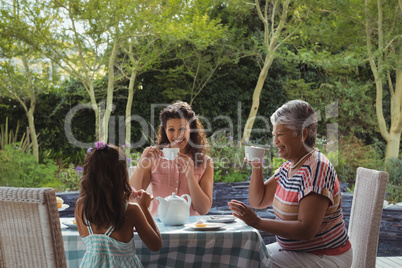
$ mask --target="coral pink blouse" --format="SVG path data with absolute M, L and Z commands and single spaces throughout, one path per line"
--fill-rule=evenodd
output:
M 156 198 L 157 196 L 164 197 L 170 196 L 173 192 L 179 196 L 186 194 L 190 195 L 188 184 L 188 180 L 186 176 L 178 166 L 175 160 L 168 160 L 158 157 L 160 158 L 153 158 L 152 162 L 151 179 L 147 191 L 154 196 L 154 200 L 152 200 L 150 208 L 152 215 L 157 215 L 159 202 Z M 206 157 L 205 160 L 196 167 L 194 167 L 194 174 L 195 178 L 198 183 L 201 179 L 206 169 L 208 157 Z M 194 208 L 192 204 L 190 210 L 190 215 L 200 215 Z

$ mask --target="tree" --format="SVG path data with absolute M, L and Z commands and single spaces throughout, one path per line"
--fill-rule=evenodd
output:
M 213 27 L 196 27 L 208 25 L 211 20 L 204 15 L 213 1 L 207 0 L 198 0 L 189 4 L 185 1 L 168 1 L 161 3 L 155 0 L 131 1 L 124 0 L 112 1 L 69 1 L 63 0 L 34 2 L 25 0 L 21 0 L 20 4 L 25 16 L 25 20 L 37 30 L 35 38 L 30 43 L 33 49 L 40 52 L 45 57 L 50 59 L 69 75 L 81 81 L 90 98 L 91 106 L 95 113 L 96 121 L 96 139 L 108 141 L 108 129 L 110 116 L 113 109 L 113 95 L 116 80 L 121 79 L 120 75 L 129 79 L 126 113 L 126 143 L 130 142 L 130 134 L 131 106 L 136 78 L 140 73 L 150 69 L 159 62 L 158 56 L 167 50 L 166 44 L 180 40 L 192 40 L 200 37 L 199 43 L 206 39 L 202 35 L 192 36 L 195 30 L 204 33 L 213 32 Z M 103 75 L 108 75 L 105 106 L 98 102 L 94 87 L 94 82 Z M 195 24 L 193 20 L 199 12 L 205 24 Z M 17 34 L 20 39 L 27 40 L 29 35 Z M 42 25 L 48 26 L 46 31 L 42 31 Z M 120 55 L 124 55 L 125 59 L 121 61 Z M 33 12 L 40 9 L 41 13 Z
M 126 41 L 121 42 L 121 49 L 123 57 L 118 66 L 119 70 L 124 78 L 129 80 L 128 87 L 128 95 L 126 109 L 126 128 L 125 143 L 130 145 L 131 139 L 131 115 L 133 98 L 135 91 L 136 78 L 143 73 L 152 70 L 156 70 L 163 62 L 170 61 L 179 58 L 183 59 L 180 53 L 177 53 L 177 48 L 186 43 L 197 44 L 198 49 L 205 48 L 216 42 L 224 36 L 224 32 L 218 20 L 210 18 L 208 14 L 209 7 L 213 4 L 213 1 L 207 0 L 197 0 L 190 5 L 184 1 L 172 1 L 161 4 L 149 2 L 140 9 L 136 8 L 126 14 L 139 13 L 143 15 L 135 20 L 124 19 L 122 28 L 127 37 Z M 186 56 L 194 58 L 194 55 L 198 55 L 199 50 L 191 50 Z M 128 9 L 132 9 L 131 5 Z
M 49 79 L 50 76 L 45 67 L 49 67 L 49 62 L 34 51 L 32 51 L 27 43 L 21 40 L 16 39 L 12 32 L 16 29 L 24 29 L 35 30 L 25 24 L 20 14 L 21 10 L 19 8 L 18 1 L 13 1 L 13 5 L 7 5 L 3 3 L 1 12 L 4 18 L 0 33 L 2 40 L 0 44 L 0 92 L 5 95 L 18 101 L 24 109 L 28 121 L 29 131 L 32 142 L 33 157 L 39 162 L 39 147 L 35 125 L 35 119 L 34 115 L 36 106 L 36 97 L 39 92 L 46 91 L 52 83 Z
M 180 37 L 177 41 L 177 45 L 173 48 L 172 55 L 174 60 L 170 65 L 171 67 L 160 81 L 165 85 L 164 95 L 173 99 L 187 99 L 191 106 L 196 98 L 207 85 L 217 78 L 217 70 L 226 64 L 233 63 L 237 61 L 241 52 L 235 45 L 236 37 L 231 30 L 227 26 L 223 26 L 219 18 L 212 18 L 207 14 L 200 15 L 200 10 L 191 18 L 191 22 L 188 26 L 188 35 Z
M 270 68 L 275 58 L 276 58 L 279 47 L 288 39 L 293 35 L 293 32 L 285 29 L 288 23 L 296 25 L 295 21 L 299 18 L 294 14 L 293 19 L 289 16 L 290 10 L 290 0 L 277 0 L 271 1 L 267 0 L 262 4 L 263 1 L 255 0 L 255 9 L 263 25 L 263 37 L 255 39 L 258 44 L 262 38 L 262 43 L 257 58 L 261 60 L 261 71 L 252 98 L 253 100 L 249 115 L 244 128 L 242 141 L 248 142 L 249 141 L 260 103 L 260 94 L 268 74 Z M 297 7 L 297 3 L 293 3 L 293 8 Z
M 376 111 L 378 123 L 381 135 L 387 143 L 386 160 L 390 158 L 398 158 L 402 128 L 402 17 L 401 19 L 402 5 L 399 0 L 399 8 L 392 3 L 388 3 L 382 0 L 377 0 L 374 5 L 373 1 L 365 0 L 365 28 L 368 59 L 373 76 L 376 89 Z M 391 105 L 390 112 L 391 118 L 389 128 L 387 126 L 383 110 L 383 90 L 388 86 Z
M 392 2 L 381 0 L 367 0 L 363 2 L 349 1 L 338 3 L 331 1 L 326 2 L 312 0 L 307 1 L 310 7 L 315 10 L 313 18 L 309 18 L 310 23 L 305 23 L 312 28 L 304 32 L 304 37 L 310 40 L 317 52 L 312 57 L 313 51 L 304 54 L 304 58 L 315 64 L 326 62 L 326 69 L 337 67 L 340 72 L 352 69 L 358 74 L 355 79 L 359 80 L 359 73 L 366 68 L 371 69 L 372 76 L 366 82 L 371 89 L 375 85 L 375 102 L 377 122 L 380 134 L 387 144 L 385 159 L 398 157 L 400 149 L 400 141 L 402 129 L 402 36 L 401 0 L 399 6 Z M 383 107 L 389 103 L 389 116 Z M 318 20 L 323 22 L 316 28 Z M 321 39 L 317 36 L 323 36 L 324 32 L 326 36 Z M 328 51 L 328 45 L 333 48 Z
M 118 45 L 112 37 L 111 33 L 117 23 L 110 14 L 115 10 L 113 4 L 101 3 L 104 13 L 103 19 L 90 16 L 91 12 L 97 13 L 92 9 L 85 9 L 83 3 L 77 1 L 73 2 L 67 1 L 31 1 L 21 0 L 15 2 L 21 13 L 21 18 L 13 15 L 9 21 L 23 21 L 18 25 L 11 24 L 9 33 L 16 39 L 25 43 L 30 49 L 40 54 L 42 58 L 49 60 L 60 68 L 64 75 L 75 77 L 80 80 L 90 97 L 92 107 L 96 116 L 96 136 L 100 139 L 106 138 L 104 127 L 107 123 L 112 100 L 112 96 L 108 96 L 104 114 L 102 114 L 96 100 L 94 88 L 94 81 L 102 75 L 105 69 L 113 65 L 117 53 Z M 108 92 L 113 92 L 113 87 L 109 83 Z M 113 81 L 113 71 L 108 79 Z M 117 31 L 112 33 L 118 36 L 119 32 Z M 110 8 L 108 14 L 106 8 Z M 89 5 L 94 4 L 90 1 Z M 103 124 L 100 123 L 103 118 Z
M 20 57 L 21 62 L 17 62 L 17 58 L 7 59 L 3 58 L 0 64 L 0 91 L 5 95 L 18 101 L 24 109 L 28 120 L 29 130 L 32 142 L 33 155 L 38 162 L 39 160 L 39 148 L 35 125 L 34 114 L 36 106 L 36 92 L 40 83 L 36 78 L 40 77 L 42 75 L 35 74 L 31 69 L 33 64 L 28 61 L 29 55 L 24 55 Z M 21 49 L 21 45 L 17 45 L 18 49 Z

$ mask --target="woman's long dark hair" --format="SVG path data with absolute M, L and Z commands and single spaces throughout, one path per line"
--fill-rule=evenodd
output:
M 157 145 L 161 147 L 168 145 L 170 143 L 167 136 L 166 131 L 166 124 L 169 119 L 186 119 L 189 123 L 191 131 L 190 134 L 190 139 L 187 144 L 186 149 L 187 153 L 191 155 L 194 161 L 195 166 L 197 166 L 199 162 L 203 162 L 203 161 L 208 149 L 208 145 L 204 129 L 200 121 L 191 107 L 188 103 L 184 102 L 177 102 L 170 105 L 162 110 L 159 117 L 161 123 L 159 127 L 157 139 Z
M 124 225 L 126 204 L 131 193 L 131 188 L 128 181 L 128 174 L 126 164 L 126 156 L 118 147 L 111 145 L 107 145 L 102 149 L 93 148 L 86 157 L 84 161 L 84 169 L 80 184 L 80 190 L 79 199 L 83 202 L 82 218 L 85 224 L 85 218 L 99 228 L 104 227 L 114 226 L 115 230 L 119 230 Z

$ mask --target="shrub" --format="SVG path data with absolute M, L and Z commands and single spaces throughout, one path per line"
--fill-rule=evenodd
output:
M 214 178 L 214 182 L 225 182 L 230 183 L 244 181 L 248 180 L 251 173 L 251 166 L 244 161 L 244 146 L 251 145 L 267 148 L 268 150 L 265 155 L 264 160 L 264 176 L 269 176 L 271 172 L 270 164 L 271 154 L 272 156 L 270 143 L 264 145 L 264 137 L 260 139 L 243 144 L 239 141 L 234 140 L 233 136 L 228 136 L 224 133 L 221 132 L 215 135 L 214 135 L 209 138 L 210 151 L 210 155 L 214 162 L 214 167 L 215 171 Z
M 400 155 L 399 158 L 392 158 L 387 160 L 386 165 L 386 170 L 389 174 L 389 180 L 387 186 L 387 191 L 386 199 L 391 203 L 393 203 L 402 202 L 402 155 Z
M 339 137 L 339 147 L 334 147 L 334 144 L 328 143 L 325 138 L 317 139 L 317 148 L 321 150 L 332 163 L 336 171 L 338 178 L 341 182 L 350 182 L 355 180 L 356 176 L 356 171 L 358 167 L 363 167 L 373 169 L 382 169 L 382 161 L 379 154 L 374 146 L 375 145 L 365 145 L 363 141 L 353 136 Z
M 60 182 L 60 187 L 56 190 L 61 191 L 77 191 L 79 188 L 79 182 L 82 175 L 83 168 L 79 166 L 75 167 L 74 164 L 68 164 L 70 165 L 66 168 L 61 168 L 58 173 L 57 177 Z
M 37 162 L 34 156 L 21 150 L 18 143 L 6 145 L 4 149 L 0 151 L 0 185 L 11 187 L 44 187 L 57 188 L 60 186 L 60 182 L 56 179 L 56 175 L 58 168 L 56 164 L 51 159 L 44 159 L 42 163 L 37 163 Z
M 272 172 L 272 176 L 276 170 L 284 163 L 288 160 L 284 159 L 274 156 L 276 157 L 273 157 L 270 168 L 271 168 Z

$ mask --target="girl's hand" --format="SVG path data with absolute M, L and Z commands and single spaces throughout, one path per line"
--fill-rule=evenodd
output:
M 138 204 L 142 207 L 149 208 L 150 205 L 152 200 L 153 200 L 153 196 L 149 194 L 149 193 L 142 189 L 140 191 L 139 189 L 140 194 L 137 198 L 136 200 Z
M 177 158 L 176 159 L 179 169 L 183 171 L 181 172 L 184 173 L 188 179 L 192 179 L 194 175 L 194 162 L 191 157 L 181 153 L 179 153 Z
M 129 198 L 129 202 L 135 202 L 137 198 L 141 197 L 142 193 L 140 189 L 140 191 L 135 190 L 135 188 L 131 186 L 132 192 Z
M 233 211 L 233 215 L 238 218 L 245 222 L 248 225 L 254 227 L 258 229 L 257 226 L 258 224 L 261 219 L 252 209 L 243 203 L 239 201 L 235 200 L 231 200 L 228 204 L 229 205 L 229 209 Z

